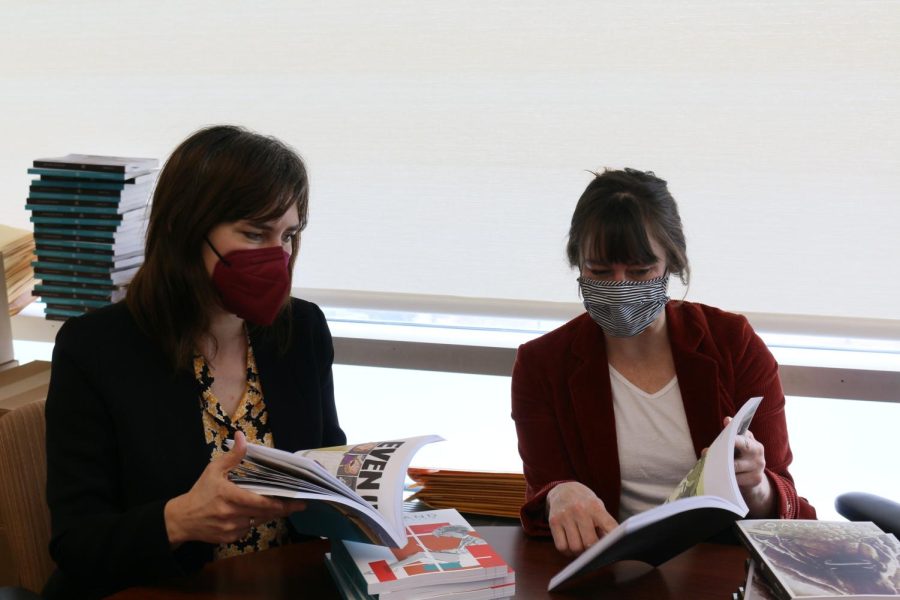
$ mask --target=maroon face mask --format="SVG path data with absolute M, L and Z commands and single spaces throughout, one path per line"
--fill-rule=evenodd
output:
M 212 280 L 220 295 L 225 309 L 250 323 L 258 325 L 272 325 L 290 290 L 291 280 L 289 265 L 290 255 L 280 247 L 274 247 L 233 251 L 222 257 L 207 239 L 206 240 L 219 259 L 213 271 Z

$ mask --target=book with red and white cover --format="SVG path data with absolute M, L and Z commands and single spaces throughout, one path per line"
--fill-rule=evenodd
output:
M 515 574 L 510 567 L 507 576 L 478 581 L 445 583 L 392 592 L 383 592 L 377 595 L 371 595 L 366 593 L 361 582 L 353 577 L 340 565 L 333 560 L 331 554 L 327 553 L 325 557 L 326 566 L 344 600 L 499 600 L 512 597 L 515 593 Z
M 388 597 L 392 592 L 455 582 L 474 582 L 508 577 L 511 573 L 510 567 L 504 560 L 454 508 L 403 514 L 403 519 L 408 538 L 405 547 L 395 548 L 345 541 L 335 541 L 332 546 L 332 560 L 355 580 L 366 594 L 382 594 Z M 510 595 L 515 591 L 507 589 Z

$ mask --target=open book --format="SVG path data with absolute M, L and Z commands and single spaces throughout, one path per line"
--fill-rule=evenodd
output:
M 443 440 L 434 435 L 377 442 L 306 450 L 293 453 L 249 443 L 245 460 L 230 475 L 230 479 L 244 489 L 264 495 L 306 500 L 307 508 L 291 515 L 290 519 L 297 532 L 337 539 L 365 542 L 395 547 L 404 546 L 406 542 L 402 513 L 403 505 L 402 493 L 407 468 L 415 452 L 425 444 Z
M 708 449 L 677 487 L 666 503 L 628 518 L 587 550 L 551 579 L 548 589 L 552 590 L 575 583 L 580 577 L 602 566 L 621 560 L 637 560 L 657 566 L 692 546 L 722 531 L 749 511 L 737 485 L 733 464 L 735 437 L 745 432 L 762 398 L 754 397 L 744 404 L 727 427 L 723 429 Z

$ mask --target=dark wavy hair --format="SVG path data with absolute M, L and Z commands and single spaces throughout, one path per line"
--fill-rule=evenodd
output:
M 170 359 L 174 369 L 189 369 L 198 343 L 210 327 L 210 308 L 221 303 L 204 265 L 201 252 L 205 236 L 217 225 L 246 219 L 259 222 L 277 219 L 293 208 L 297 211 L 302 229 L 307 223 L 309 188 L 307 171 L 301 158 L 292 148 L 275 138 L 261 135 L 238 126 L 220 125 L 197 130 L 174 150 L 161 171 L 154 191 L 147 233 L 144 262 L 128 287 L 126 302 L 139 327 L 157 343 Z M 278 346 L 285 349 L 290 333 L 289 297 L 274 323 L 262 330 L 278 338 Z M 292 272 L 299 244 L 298 235 L 293 240 L 290 267 Z
M 669 191 L 665 180 L 659 178 L 653 173 L 628 168 L 623 170 L 607 170 L 596 174 L 579 199 L 572 217 L 566 250 L 570 266 L 581 269 L 588 246 L 593 251 L 593 255 L 610 263 L 645 264 L 664 259 L 669 272 L 678 276 L 685 285 L 689 283 L 690 269 L 686 252 L 686 242 L 676 202 Z M 656 257 L 651 249 L 648 233 L 664 248 L 666 257 Z

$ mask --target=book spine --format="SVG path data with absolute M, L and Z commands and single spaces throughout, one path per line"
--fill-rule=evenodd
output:
M 38 284 L 34 286 L 33 295 L 38 296 L 61 298 L 66 298 L 103 301 L 111 302 L 119 299 L 125 295 L 122 290 L 103 290 L 91 288 L 85 288 L 74 286 L 62 286 Z
M 88 196 L 88 199 L 96 199 L 96 197 L 120 199 L 123 195 L 127 196 L 133 194 L 131 190 L 120 189 L 125 186 L 122 184 L 118 189 L 94 189 L 83 187 L 74 187 L 39 184 L 39 182 L 33 182 L 29 187 L 29 191 L 32 197 L 46 197 L 51 198 L 58 197 L 62 199 L 81 199 L 82 196 Z
M 113 273 L 125 270 L 137 268 L 143 260 L 143 256 L 137 256 L 122 260 L 114 261 L 102 261 L 40 256 L 37 261 L 31 263 L 35 269 L 56 269 L 67 272 L 74 271 L 86 274 L 89 273 L 103 273 L 101 274 Z
M 331 548 L 333 561 L 337 567 L 342 569 L 345 574 L 352 579 L 356 587 L 361 590 L 370 595 L 374 594 L 365 578 L 359 570 L 354 560 L 347 550 L 342 541 L 335 540 Z
M 57 216 L 81 218 L 98 218 L 116 220 L 121 220 L 121 215 L 125 212 L 125 208 L 114 203 L 101 204 L 101 206 L 90 206 L 82 202 L 71 204 L 40 204 L 30 203 L 25 206 L 26 210 L 31 210 L 35 216 Z M 36 202 L 44 202 L 40 200 Z
M 63 162 L 42 160 L 33 160 L 33 167 L 38 168 L 67 170 L 84 171 L 95 171 L 113 173 L 125 173 L 126 169 L 125 165 L 100 164 L 88 163 Z
M 782 583 L 772 571 L 768 565 L 744 531 L 740 526 L 733 527 L 739 539 L 749 553 L 757 568 L 778 598 L 778 600 L 792 600 L 791 596 Z
M 83 178 L 95 180 L 106 180 L 123 181 L 131 178 L 126 173 L 118 173 L 97 171 L 57 169 L 47 168 L 29 168 L 27 173 L 44 176 L 48 175 L 52 176 L 82 179 Z
M 44 289 L 52 289 L 64 291 L 71 291 L 79 293 L 92 294 L 112 293 L 116 290 L 122 289 L 121 287 L 113 284 L 104 284 L 101 282 L 92 282 L 86 283 L 75 282 L 57 283 L 46 283 L 38 284 Z
M 83 231 L 80 229 L 63 229 L 49 228 L 41 226 L 35 226 L 35 241 L 38 242 L 42 240 L 62 240 L 74 242 L 86 242 L 95 244 L 112 245 L 116 243 L 115 238 L 115 234 L 104 231 L 93 232 L 89 230 Z
M 62 272 L 87 276 L 92 273 L 104 275 L 116 270 L 117 266 L 111 263 L 99 264 L 94 264 L 95 261 L 68 260 L 51 257 L 40 257 L 40 260 L 31 263 L 35 271 L 39 271 L 57 270 Z
M 26 205 L 26 210 L 31 210 L 34 217 L 45 218 L 68 219 L 97 219 L 105 221 L 100 224 L 111 224 L 105 222 L 121 222 L 127 219 L 133 219 L 137 217 L 126 217 L 122 214 L 86 211 L 78 210 L 67 210 L 67 207 L 51 207 L 51 210 L 42 210 L 42 207 L 33 205 Z
M 32 180 L 32 184 L 46 182 L 47 185 L 53 185 L 83 187 L 103 189 L 122 189 L 133 186 L 150 185 L 155 179 L 155 170 L 126 174 L 124 179 L 112 174 L 103 174 L 99 177 L 92 177 L 88 176 L 80 177 L 69 175 L 63 170 L 57 170 L 50 172 L 46 169 L 41 169 L 42 173 L 37 173 L 38 169 L 29 169 L 29 174 L 39 174 L 40 178 Z
M 27 199 L 28 204 L 52 206 L 85 206 L 108 207 L 115 207 L 119 205 L 121 199 L 117 197 L 104 196 L 51 194 L 37 193 L 32 192 Z
M 61 316 L 57 315 L 49 314 L 45 311 L 45 320 L 51 321 L 64 322 L 70 318 L 67 316 Z
M 129 262 L 133 263 L 142 257 L 140 253 L 136 253 L 130 256 L 124 256 L 89 254 L 70 252 L 72 251 L 64 252 L 39 250 L 35 253 L 39 260 L 45 262 L 56 262 L 70 264 L 79 264 L 103 267 L 115 266 L 122 263 Z
M 132 184 L 126 182 L 106 181 L 95 181 L 83 179 L 78 180 L 60 179 L 48 179 L 40 178 L 31 181 L 30 190 L 35 191 L 39 190 L 46 191 L 56 191 L 68 193 L 101 193 L 113 195 L 117 195 L 126 189 L 136 187 Z
M 778 598 L 778 600 L 792 600 L 792 596 L 788 591 L 783 584 L 764 561 L 753 552 L 756 564 L 769 586 Z
M 61 297 L 54 294 L 37 294 L 47 306 L 53 306 L 94 308 L 100 308 L 111 303 L 103 299 L 86 299 Z
M 82 243 L 76 242 L 66 243 L 60 241 L 53 243 L 37 243 L 35 248 L 37 256 L 40 256 L 42 250 L 49 256 L 59 256 L 68 255 L 91 257 L 115 256 L 116 252 L 111 246 L 107 244 L 96 247 L 92 244 Z
M 49 316 L 60 317 L 64 317 L 64 318 L 81 316 L 87 312 L 87 309 L 83 309 L 68 307 L 63 308 L 51 305 L 47 305 L 45 308 L 45 314 Z
M 101 243 L 78 241 L 50 240 L 40 239 L 36 245 L 34 250 L 43 250 L 53 252 L 61 252 L 81 254 L 88 256 L 116 256 L 122 258 L 128 257 L 143 253 L 143 245 L 139 243 L 129 244 L 116 244 L 109 242 L 99 242 Z
M 59 282 L 67 284 L 86 284 L 102 286 L 119 287 L 130 279 L 117 280 L 110 277 L 94 273 L 83 273 L 58 271 L 45 269 L 41 272 L 36 272 L 36 276 L 47 282 Z
M 66 269 L 66 265 L 47 263 L 33 262 L 32 265 L 35 270 L 35 274 L 48 277 L 76 277 L 88 280 L 88 282 L 95 280 L 113 282 L 113 275 L 120 271 L 119 269 L 79 266 Z
M 37 216 L 31 216 L 29 220 L 37 225 L 61 225 L 69 227 L 76 227 L 84 230 L 114 232 L 121 232 L 126 229 L 123 225 L 114 221 L 104 219 L 86 218 L 64 218 Z

